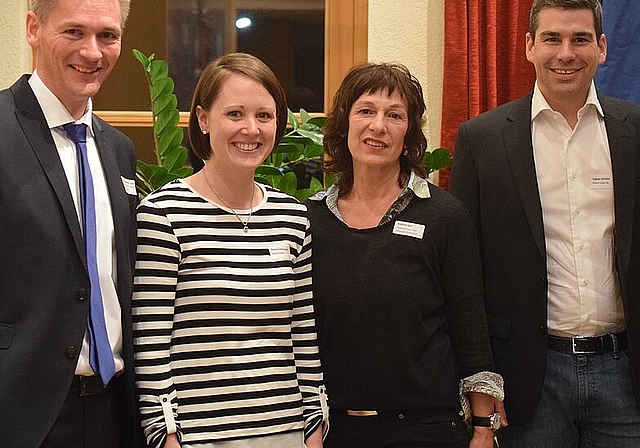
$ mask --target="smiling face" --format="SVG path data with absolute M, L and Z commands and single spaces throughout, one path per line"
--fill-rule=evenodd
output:
M 406 102 L 396 90 L 389 96 L 387 89 L 378 91 L 363 93 L 354 103 L 349 114 L 348 147 L 353 159 L 354 169 L 359 164 L 369 167 L 377 166 L 381 168 L 400 167 L 399 159 L 404 147 L 404 140 L 408 127 L 408 114 Z
M 88 99 L 96 94 L 114 67 L 121 50 L 121 37 L 122 33 L 120 7 L 118 0 L 57 0 L 43 23 L 31 10 L 27 15 L 26 31 L 29 44 L 37 51 L 36 66 L 38 74 L 44 83 L 76 119 L 85 112 Z
M 268 156 L 274 148 L 277 125 L 276 116 L 276 105 L 272 96 L 261 83 L 241 74 L 230 74 L 223 82 L 218 95 L 207 112 L 199 105 L 196 110 L 200 128 L 209 132 L 211 151 L 210 159 L 216 169 L 233 172 L 228 170 L 254 171 Z
M 526 57 L 535 67 L 538 86 L 551 107 L 556 110 L 564 104 L 570 103 L 579 108 L 584 104 L 597 67 L 606 60 L 606 39 L 604 35 L 596 36 L 593 11 L 586 9 L 563 9 L 547 7 L 540 11 L 535 37 L 528 33 L 526 37 Z

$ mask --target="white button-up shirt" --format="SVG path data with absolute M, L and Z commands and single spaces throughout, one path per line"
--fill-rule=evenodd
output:
M 71 122 L 87 124 L 87 153 L 94 186 L 96 213 L 98 270 L 108 336 L 114 355 L 116 372 L 123 371 L 121 310 L 116 291 L 116 255 L 113 220 L 109 194 L 100 158 L 95 141 L 92 126 L 92 105 L 90 99 L 85 115 L 76 122 L 62 104 L 35 73 L 30 77 L 29 83 L 43 111 L 57 148 L 76 208 L 79 222 L 82 223 L 82 215 L 79 204 L 79 179 L 75 144 L 67 135 L 61 125 Z M 94 374 L 89 362 L 89 345 L 86 332 L 76 370 L 76 374 L 86 376 Z
M 614 206 L 613 179 L 609 147 L 603 113 L 593 83 L 585 104 L 580 110 L 576 127 L 572 129 L 561 114 L 552 110 L 536 84 L 532 104 L 532 138 L 538 185 L 542 205 L 548 274 L 548 323 L 550 333 L 559 336 L 592 336 L 624 329 L 624 315 L 614 257 Z

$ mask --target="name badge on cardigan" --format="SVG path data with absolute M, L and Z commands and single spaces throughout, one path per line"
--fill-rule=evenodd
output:
M 421 224 L 414 223 L 403 221 L 396 221 L 393 229 L 393 233 L 398 235 L 411 237 L 419 239 L 422 239 L 424 234 L 425 226 Z

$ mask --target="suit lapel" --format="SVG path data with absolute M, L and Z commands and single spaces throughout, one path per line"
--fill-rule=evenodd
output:
M 128 253 L 129 243 L 129 217 L 130 209 L 127 195 L 125 192 L 115 153 L 113 146 L 113 142 L 109 142 L 105 131 L 101 122 L 94 117 L 93 120 L 93 128 L 95 135 L 95 141 L 101 161 L 109 194 L 112 212 L 118 262 L 118 277 L 121 278 L 122 272 L 130 272 Z M 121 268 L 124 269 L 121 273 Z
M 48 179 L 57 198 L 69 229 L 81 258 L 86 266 L 84 242 L 74 202 L 72 197 L 67 178 L 61 163 L 59 155 L 49 128 L 35 96 L 27 82 L 29 76 L 25 76 L 17 83 L 11 89 L 14 96 L 17 109 L 17 119 L 30 146 L 37 158 L 44 173 Z
M 636 180 L 638 176 L 636 170 L 637 150 L 638 142 L 634 126 L 626 123 L 626 113 L 612 101 L 604 96 L 600 100 L 605 116 L 605 122 L 611 157 L 613 176 L 615 212 L 615 228 L 616 248 L 619 264 L 618 268 L 626 272 L 630 255 L 632 234 L 634 205 L 636 200 Z
M 531 120 L 531 95 L 515 102 L 507 118 L 507 122 L 503 130 L 503 138 L 506 154 L 511 170 L 511 174 L 531 231 L 541 254 L 545 254 L 545 247 L 542 211 L 538 188 L 532 145 L 530 124 Z

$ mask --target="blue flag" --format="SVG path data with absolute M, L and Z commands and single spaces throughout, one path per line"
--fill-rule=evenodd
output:
M 603 0 L 604 30 L 607 40 L 607 55 L 605 63 L 598 68 L 595 77 L 595 85 L 601 93 L 640 104 L 640 0 Z

